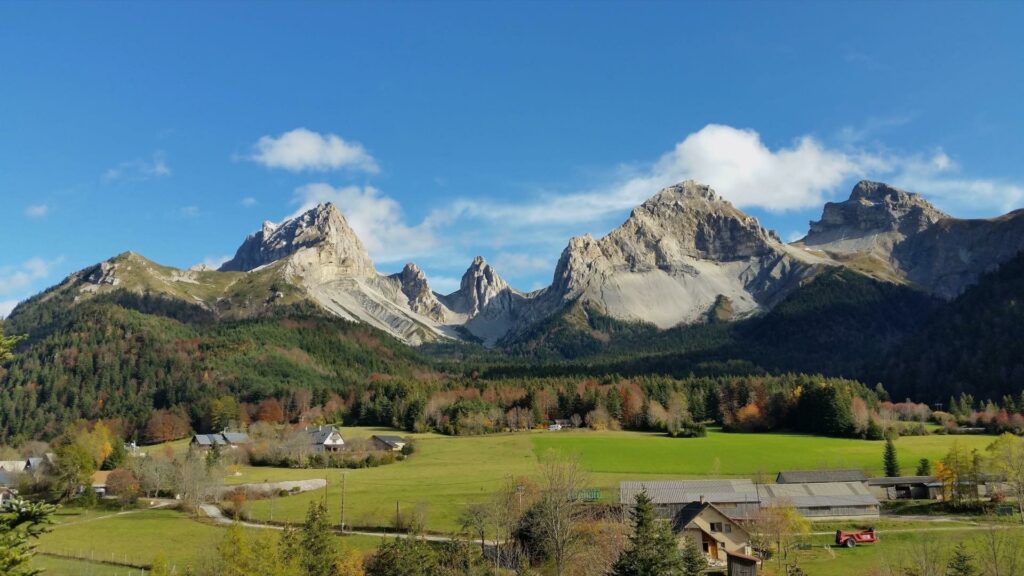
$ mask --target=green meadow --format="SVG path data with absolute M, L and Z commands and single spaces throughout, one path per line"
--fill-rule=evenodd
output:
M 617 485 L 620 480 L 716 477 L 773 477 L 779 470 L 824 467 L 862 468 L 874 474 L 881 474 L 883 442 L 782 434 L 737 434 L 711 430 L 706 438 L 674 439 L 659 434 L 632 432 L 602 432 L 584 431 L 536 432 L 470 437 L 450 437 L 435 435 L 414 435 L 417 452 L 405 461 L 376 468 L 349 470 L 297 470 L 242 467 L 240 475 L 227 479 L 232 483 L 309 478 L 328 478 L 328 490 L 250 503 L 252 517 L 268 521 L 273 507 L 273 521 L 300 521 L 311 499 L 325 498 L 332 515 L 340 518 L 341 478 L 344 473 L 347 522 L 353 526 L 390 527 L 398 509 L 416 509 L 425 515 L 427 529 L 442 532 L 456 531 L 458 514 L 467 503 L 489 497 L 509 478 L 535 475 L 539 458 L 550 452 L 578 456 L 589 473 L 592 486 L 601 489 L 603 500 L 617 501 Z M 920 458 L 940 459 L 955 441 L 967 449 L 983 449 L 993 440 L 989 436 L 937 436 L 904 437 L 896 441 L 901 465 L 908 474 L 913 472 Z M 367 434 L 365 428 L 352 431 L 353 435 Z
M 705 439 L 672 439 L 655 433 L 579 431 L 535 432 L 469 437 L 414 434 L 416 451 L 408 460 L 375 468 L 347 470 L 312 470 L 242 467 L 226 479 L 229 484 L 327 477 L 329 489 L 249 503 L 251 516 L 256 520 L 301 522 L 310 501 L 325 499 L 331 517 L 341 519 L 341 477 L 345 477 L 346 518 L 350 526 L 390 527 L 397 511 L 422 514 L 430 531 L 457 532 L 459 514 L 467 503 L 488 498 L 509 478 L 536 475 L 539 459 L 550 453 L 577 456 L 589 472 L 591 485 L 601 490 L 603 500 L 615 501 L 619 480 L 716 477 L 773 477 L 778 470 L 823 467 L 854 467 L 881 474 L 883 443 L 785 434 L 737 434 L 711 430 Z M 59 512 L 54 530 L 40 539 L 37 565 L 53 575 L 120 576 L 140 573 L 137 569 L 99 564 L 99 559 L 146 565 L 162 550 L 172 564 L 179 567 L 208 561 L 225 529 L 169 509 L 142 510 L 123 514 L 111 511 L 69 509 Z M 801 562 L 810 574 L 845 576 L 866 574 L 905 552 L 925 534 L 899 532 L 885 537 L 881 546 L 829 551 L 819 547 L 800 553 Z M 967 449 L 985 450 L 992 436 L 932 436 L 899 438 L 896 443 L 902 468 L 911 473 L 920 458 L 940 459 L 955 441 Z M 972 536 L 971 526 L 948 522 L 941 537 L 955 540 Z M 346 536 L 346 544 L 360 550 L 373 550 L 379 542 L 378 537 Z M 349 439 L 396 431 L 376 428 L 346 428 L 342 431 Z M 901 524 L 882 521 L 882 529 L 898 528 Z M 927 528 L 919 522 L 910 522 L 904 528 Z M 826 544 L 828 536 L 815 536 L 815 544 Z M 172 447 L 182 451 L 186 444 L 179 442 Z

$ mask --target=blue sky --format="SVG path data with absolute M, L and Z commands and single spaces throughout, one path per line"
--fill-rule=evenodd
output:
M 423 266 L 437 291 L 450 291 L 475 254 L 482 254 L 521 290 L 545 286 L 569 237 L 587 232 L 601 236 L 628 216 L 629 209 L 670 182 L 692 176 L 705 181 L 787 239 L 800 236 L 825 200 L 844 199 L 860 177 L 889 181 L 922 193 L 944 210 L 961 217 L 992 216 L 1024 205 L 1024 113 L 1020 104 L 1024 90 L 1024 7 L 1010 3 L 544 3 L 428 2 L 406 3 L 32 3 L 0 3 L 0 313 L 72 272 L 128 249 L 179 268 L 227 257 L 264 220 L 281 220 L 317 199 L 335 199 L 368 245 L 381 272 L 395 271 L 411 259 Z

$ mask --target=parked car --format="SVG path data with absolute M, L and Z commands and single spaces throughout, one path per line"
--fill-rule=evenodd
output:
M 859 544 L 870 544 L 877 543 L 878 539 L 874 527 L 869 529 L 860 531 L 849 531 L 837 530 L 835 539 L 836 545 L 845 547 L 852 548 Z

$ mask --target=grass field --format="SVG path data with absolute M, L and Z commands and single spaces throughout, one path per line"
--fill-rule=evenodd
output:
M 149 565 L 158 553 L 163 552 L 172 566 L 177 566 L 179 573 L 187 565 L 197 566 L 209 561 L 225 531 L 224 527 L 202 522 L 176 510 L 166 509 L 139 510 L 122 513 L 71 508 L 61 510 L 56 518 L 54 529 L 39 540 L 38 551 L 58 556 L 42 555 L 35 560 L 36 566 L 47 569 L 46 574 L 76 576 L 124 576 L 141 573 L 139 569 L 101 564 L 102 560 L 138 565 Z M 365 536 L 345 536 L 344 541 L 347 546 L 364 551 L 376 549 L 380 538 Z
M 536 475 L 538 459 L 549 452 L 577 455 L 590 474 L 590 485 L 601 489 L 604 500 L 617 500 L 617 483 L 624 479 L 773 476 L 778 470 L 825 467 L 859 467 L 880 474 L 883 443 L 785 434 L 733 434 L 712 430 L 705 439 L 672 439 L 656 434 L 582 431 L 538 432 L 472 437 L 450 437 L 431 434 L 414 435 L 417 451 L 409 460 L 375 468 L 348 470 L 308 470 L 244 467 L 226 480 L 230 484 L 326 477 L 330 482 L 327 491 L 319 490 L 304 494 L 249 503 L 252 517 L 278 521 L 301 522 L 310 501 L 326 497 L 330 518 L 340 518 L 341 474 L 346 476 L 346 514 L 350 526 L 390 526 L 397 503 L 406 514 L 416 507 L 424 512 L 429 530 L 445 532 L 457 531 L 457 518 L 466 503 L 490 497 L 508 477 Z M 178 566 L 206 562 L 223 533 L 223 527 L 200 522 L 174 510 L 162 509 L 120 514 L 115 512 L 71 509 L 59 513 L 54 531 L 40 539 L 40 550 L 53 554 L 148 564 L 161 549 Z M 828 536 L 814 536 L 815 549 L 799 552 L 801 563 L 809 575 L 846 576 L 869 574 L 886 561 L 905 555 L 913 543 L 930 536 L 912 531 L 885 535 L 882 545 L 830 552 L 820 545 L 828 542 Z M 993 438 L 980 436 L 901 437 L 896 443 L 903 470 L 912 472 L 920 458 L 940 459 L 954 441 L 969 449 L 983 449 Z M 41 555 L 36 564 L 54 575 L 128 576 L 132 569 Z M 962 522 L 949 522 L 939 534 L 948 543 L 973 536 L 972 526 Z M 895 523 L 882 519 L 880 529 L 925 529 L 934 524 L 922 521 Z M 373 550 L 380 538 L 348 536 L 345 543 L 359 550 Z M 344 428 L 343 433 L 351 439 L 394 430 L 376 428 Z M 826 531 L 834 527 L 817 523 L 815 530 Z M 173 448 L 183 450 L 186 444 L 178 441 Z
M 617 482 L 626 479 L 642 479 L 729 476 L 754 478 L 760 473 L 772 478 L 780 469 L 801 469 L 819 467 L 861 467 L 877 474 L 881 472 L 883 443 L 785 434 L 738 434 L 710 431 L 705 439 L 673 439 L 650 433 L 574 431 L 553 433 L 540 432 L 472 437 L 447 437 L 435 435 L 415 435 L 417 451 L 409 460 L 377 468 L 346 470 L 346 504 L 348 524 L 360 526 L 389 526 L 395 516 L 396 504 L 406 510 L 416 507 L 425 510 L 428 530 L 455 531 L 459 514 L 466 503 L 488 497 L 510 476 L 529 476 L 536 473 L 538 458 L 549 451 L 578 455 L 605 500 L 617 500 Z M 911 474 L 920 458 L 940 459 L 954 441 L 969 449 L 983 449 L 993 438 L 977 436 L 927 436 L 901 438 L 896 442 L 902 468 Z M 340 516 L 340 470 L 295 470 L 244 467 L 240 476 L 228 479 L 232 483 L 326 477 L 330 482 L 325 496 L 332 517 Z M 300 521 L 311 499 L 325 497 L 323 490 L 250 504 L 253 517 L 268 520 L 273 505 L 274 520 Z M 344 429 L 347 434 L 357 435 L 370 433 L 365 429 Z

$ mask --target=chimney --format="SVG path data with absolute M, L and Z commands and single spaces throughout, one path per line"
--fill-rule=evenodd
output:
M 704 495 L 702 493 L 699 498 L 699 503 L 703 505 L 704 504 L 706 503 L 706 500 Z

